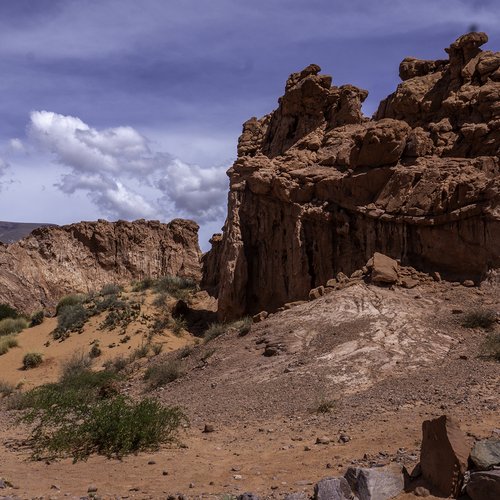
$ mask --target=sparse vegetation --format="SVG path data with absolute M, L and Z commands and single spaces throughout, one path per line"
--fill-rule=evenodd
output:
M 178 299 L 183 299 L 187 297 L 188 293 L 196 288 L 196 284 L 192 279 L 175 276 L 166 276 L 158 279 L 152 288 L 158 293 L 166 293 Z
M 132 291 L 137 292 L 139 292 L 144 291 L 153 287 L 155 282 L 155 281 L 152 277 L 147 277 L 142 280 L 134 283 L 133 284 Z
M 181 335 L 182 331 L 186 329 L 187 325 L 187 323 L 185 319 L 181 316 L 177 317 L 172 317 L 169 326 L 174 334 L 174 335 L 179 336 Z
M 12 384 L 8 382 L 0 380 L 0 395 L 4 396 L 8 396 L 12 394 L 15 390 L 15 386 Z
M 132 352 L 131 359 L 138 359 L 147 357 L 148 354 L 150 350 L 150 345 L 146 343 L 143 343 L 145 344 L 141 344 L 133 353 Z
M 7 335 L 9 336 L 0 337 L 0 355 L 6 354 L 10 348 L 13 348 L 18 346 L 18 342 L 15 336 L 16 335 Z
M 225 323 L 212 323 L 206 331 L 204 335 L 204 339 L 206 343 L 216 338 L 225 333 L 228 329 L 228 325 Z
M 44 310 L 40 310 L 36 312 L 31 316 L 30 324 L 30 328 L 31 327 L 37 326 L 43 323 L 44 319 Z
M 81 351 L 73 354 L 71 358 L 62 365 L 62 371 L 61 380 L 70 380 L 74 379 L 77 375 L 90 369 L 92 364 L 92 360 L 88 355 Z
M 316 413 L 328 413 L 332 411 L 335 407 L 336 406 L 335 401 L 331 400 L 327 400 L 323 399 L 318 404 L 316 408 Z
M 120 294 L 123 290 L 123 286 L 114 283 L 110 283 L 103 286 L 100 291 L 100 295 L 104 296 L 111 295 L 116 295 Z
M 167 384 L 179 378 L 182 374 L 178 361 L 174 360 L 171 360 L 152 365 L 146 371 L 144 377 L 149 383 L 151 388 L 156 388 Z
M 14 308 L 7 304 L 1 302 L 0 307 L 0 320 L 2 320 L 6 318 L 11 318 L 15 319 L 19 316 L 19 312 Z
M 28 326 L 27 320 L 23 317 L 16 318 L 5 318 L 0 321 L 0 337 L 14 334 L 18 333 L 24 329 Z
M 117 376 L 109 372 L 92 372 L 88 370 L 81 370 L 62 378 L 60 382 L 42 386 L 27 393 L 19 402 L 18 407 L 26 410 L 23 420 L 34 426 L 31 436 L 31 443 L 33 447 L 33 458 L 38 459 L 42 457 L 51 458 L 71 456 L 75 461 L 85 459 L 92 453 L 96 453 L 119 458 L 125 455 L 142 450 L 157 449 L 160 444 L 174 440 L 179 426 L 187 420 L 183 412 L 177 407 L 169 408 L 154 400 L 147 399 L 137 402 L 108 389 Z
M 60 312 L 64 308 L 68 306 L 74 306 L 78 304 L 82 304 L 85 300 L 85 296 L 77 294 L 72 294 L 64 297 L 59 301 L 56 307 L 56 316 L 58 316 Z
M 497 360 L 495 361 L 500 361 L 500 332 L 493 332 L 488 335 L 483 345 L 483 349 L 482 350 L 485 357 L 491 358 Z
M 91 348 L 89 354 L 90 358 L 94 359 L 95 358 L 100 357 L 102 353 L 102 351 L 99 345 L 99 343 L 94 343 Z
M 23 369 L 27 370 L 30 369 L 38 367 L 43 361 L 43 357 L 42 354 L 35 352 L 31 352 L 33 353 L 27 353 L 23 358 Z
M 162 352 L 163 348 L 163 344 L 157 343 L 156 344 L 152 344 L 151 348 L 153 352 L 154 355 L 158 355 Z
M 477 309 L 467 313 L 463 319 L 462 325 L 467 328 L 475 328 L 479 327 L 485 329 L 491 329 L 496 322 L 496 315 L 495 311 L 487 309 Z
M 58 319 L 58 324 L 53 333 L 53 339 L 63 339 L 67 337 L 71 331 L 77 331 L 83 327 L 89 316 L 88 312 L 80 302 L 78 303 L 66 305 L 60 309 L 57 317 Z
M 179 350 L 178 353 L 178 359 L 183 359 L 188 357 L 192 354 L 193 350 L 193 347 L 191 346 L 185 346 Z

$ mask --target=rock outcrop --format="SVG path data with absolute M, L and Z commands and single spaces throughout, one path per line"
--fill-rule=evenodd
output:
M 487 40 L 485 33 L 468 33 L 449 46 L 447 60 L 429 61 L 407 58 L 399 66 L 402 82 L 394 93 L 382 101 L 373 119 L 366 119 L 360 110 L 368 92 L 350 85 L 332 86 L 332 77 L 319 74 L 320 66 L 312 65 L 290 76 L 276 110 L 260 119 L 252 118 L 244 124 L 238 147 L 238 158 L 228 172 L 230 183 L 228 216 L 222 234 L 215 237 L 213 249 L 205 258 L 204 284 L 218 295 L 220 316 L 224 320 L 265 309 L 272 311 L 287 302 L 306 298 L 311 289 L 324 284 L 340 271 L 348 275 L 361 268 L 376 251 L 426 271 L 438 271 L 446 278 L 480 280 L 489 269 L 500 267 L 500 53 L 479 49 Z
M 167 224 L 156 221 L 139 220 L 134 222 L 119 221 L 113 223 L 102 220 L 95 222 L 84 222 L 58 227 L 48 227 L 36 229 L 27 237 L 13 244 L 7 245 L 0 244 L 0 302 L 7 303 L 27 313 L 43 308 L 52 308 L 61 296 L 70 293 L 96 290 L 106 283 L 125 283 L 148 276 L 155 277 L 170 274 L 197 279 L 201 277 L 200 260 L 201 254 L 198 244 L 198 225 L 192 221 L 176 219 Z

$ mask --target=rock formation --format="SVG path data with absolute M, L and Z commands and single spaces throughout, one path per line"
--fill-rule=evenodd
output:
M 139 220 L 134 222 L 120 221 L 113 223 L 102 220 L 95 222 L 84 222 L 58 227 L 37 228 L 31 235 L 13 244 L 7 245 L 0 244 L 0 300 L 28 313 L 41 308 L 52 308 L 60 297 L 69 293 L 97 290 L 106 283 L 125 283 L 148 276 L 156 277 L 169 274 L 199 279 L 201 275 L 200 266 L 200 250 L 198 244 L 198 225 L 192 221 L 176 219 L 167 224 L 156 221 Z
M 500 53 L 479 49 L 487 40 L 485 33 L 468 33 L 449 46 L 447 60 L 429 61 L 407 58 L 400 65 L 401 82 L 395 92 L 382 101 L 373 119 L 364 118 L 360 107 L 368 92 L 350 85 L 332 86 L 332 77 L 321 74 L 316 64 L 290 76 L 276 110 L 260 119 L 252 118 L 245 123 L 238 145 L 238 158 L 228 172 L 230 178 L 229 209 L 222 236 L 213 237 L 213 249 L 205 257 L 204 285 L 218 295 L 220 316 L 225 319 L 266 309 L 272 311 L 286 302 L 306 298 L 311 289 L 323 284 L 339 272 L 349 274 L 362 266 L 377 251 L 426 271 L 438 271 L 446 278 L 480 280 L 489 269 L 500 267 Z

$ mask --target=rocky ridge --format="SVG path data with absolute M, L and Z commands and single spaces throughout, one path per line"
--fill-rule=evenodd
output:
M 407 58 L 400 65 L 401 82 L 395 92 L 382 101 L 373 119 L 364 118 L 360 106 L 369 93 L 352 85 L 332 86 L 332 77 L 320 74 L 320 67 L 314 64 L 290 76 L 276 110 L 260 119 L 252 118 L 245 123 L 238 145 L 238 158 L 228 172 L 230 183 L 228 216 L 222 234 L 214 236 L 211 251 L 205 256 L 204 284 L 219 297 L 219 314 L 223 320 L 266 309 L 272 311 L 286 303 L 306 298 L 311 289 L 324 284 L 340 271 L 348 275 L 362 267 L 374 252 L 380 252 L 425 271 L 438 271 L 449 279 L 480 281 L 490 269 L 500 268 L 500 169 L 498 156 L 500 145 L 500 53 L 479 49 L 487 40 L 485 33 L 468 33 L 450 45 L 447 60 L 429 61 Z
M 37 229 L 24 239 L 9 245 L 0 244 L 0 302 L 7 303 L 27 313 L 43 308 L 50 310 L 64 294 L 95 290 L 107 283 L 125 283 L 148 276 L 155 277 L 170 274 L 199 279 L 201 275 L 200 264 L 201 253 L 198 244 L 198 225 L 192 221 L 176 219 L 167 224 L 156 221 L 137 220 L 133 222 L 119 221 L 113 223 L 102 220 L 95 222 L 82 222 L 60 227 L 46 227 Z

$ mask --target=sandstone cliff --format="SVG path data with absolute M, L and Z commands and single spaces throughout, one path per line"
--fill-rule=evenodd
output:
M 244 124 L 238 147 L 238 158 L 228 173 L 230 178 L 229 209 L 222 236 L 215 237 L 213 249 L 205 258 L 204 284 L 218 294 L 220 317 L 226 319 L 263 309 L 272 310 L 286 302 L 305 298 L 311 288 L 322 284 L 341 271 L 348 274 L 361 267 L 376 250 L 428 271 L 437 270 L 449 278 L 478 280 L 491 268 L 500 267 L 500 53 L 480 50 L 488 37 L 483 33 L 471 33 L 461 37 L 446 50 L 449 56 L 447 60 L 429 61 L 407 58 L 400 65 L 401 85 L 383 101 L 373 119 L 362 116 L 361 105 L 369 93 L 352 85 L 332 86 L 332 77 L 319 74 L 320 67 L 312 65 L 290 76 L 276 110 L 260 119 L 252 118 Z
M 112 223 L 102 220 L 95 222 L 83 222 L 59 227 L 39 228 L 17 243 L 6 245 L 0 244 L 0 302 L 8 303 L 26 312 L 53 307 L 61 296 L 70 293 L 97 290 L 106 283 L 125 283 L 148 276 L 155 277 L 170 274 L 199 279 L 201 275 L 200 266 L 201 253 L 198 244 L 198 225 L 192 221 L 176 219 L 167 224 L 156 221 L 139 220 L 134 222 L 119 221 Z

